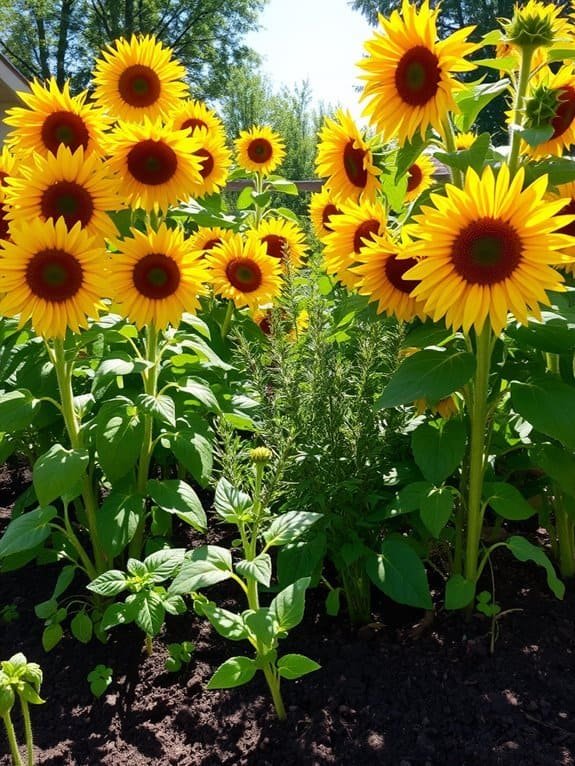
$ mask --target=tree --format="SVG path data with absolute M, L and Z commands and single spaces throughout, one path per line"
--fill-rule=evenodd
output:
M 195 98 L 216 98 L 224 92 L 230 70 L 240 62 L 257 59 L 257 55 L 242 42 L 245 34 L 256 27 L 258 15 L 267 0 L 172 0 L 3 0 L 0 7 L 0 27 L 3 31 L 0 47 L 28 77 L 46 78 L 55 75 L 60 85 L 70 77 L 75 89 L 88 87 L 94 59 L 104 46 L 120 36 L 129 37 L 134 33 L 151 34 L 172 48 L 175 54 L 188 69 L 192 93 Z

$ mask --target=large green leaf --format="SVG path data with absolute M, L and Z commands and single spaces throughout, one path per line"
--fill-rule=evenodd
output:
M 421 520 L 432 535 L 437 538 L 450 519 L 453 511 L 454 501 L 454 493 L 451 487 L 444 487 L 440 488 L 434 488 L 421 500 L 420 511 Z
M 557 598 L 563 599 L 565 592 L 565 586 L 558 578 L 552 564 L 542 549 L 537 547 L 521 536 L 513 536 L 507 539 L 506 544 L 509 549 L 518 560 L 523 562 L 528 561 L 532 561 L 545 569 L 546 573 L 548 586 Z
M 140 495 L 127 495 L 117 492 L 112 492 L 103 502 L 96 517 L 96 522 L 100 543 L 105 552 L 112 558 L 120 554 L 132 539 L 135 533 L 144 510 L 144 497 Z
M 269 527 L 264 531 L 263 536 L 268 546 L 280 546 L 292 542 L 297 539 L 322 517 L 322 514 L 304 511 L 291 511 L 274 518 Z
M 511 400 L 514 409 L 537 430 L 562 442 L 565 446 L 575 449 L 575 387 L 568 385 L 555 376 L 549 375 L 528 383 L 512 382 L 511 387 Z
M 433 607 L 425 568 L 420 558 L 409 544 L 400 538 L 389 538 L 383 542 L 380 554 L 369 558 L 366 565 L 368 574 L 373 583 L 392 599 L 400 603 L 419 608 L 429 609 Z
M 286 654 L 279 659 L 277 663 L 278 672 L 280 676 L 289 680 L 293 680 L 316 670 L 320 669 L 321 666 L 313 660 L 301 654 Z
M 57 513 L 56 509 L 50 505 L 23 514 L 9 523 L 0 541 L 0 559 L 35 548 L 49 537 L 51 531 L 49 525 L 50 521 L 56 517 Z
M 153 636 L 158 634 L 162 627 L 165 616 L 165 612 L 161 597 L 153 591 L 146 590 L 138 593 L 130 604 L 130 609 L 134 615 L 134 620 L 138 626 L 142 630 L 148 635 Z
M 445 601 L 445 605 L 446 609 L 451 610 L 463 609 L 469 605 L 473 600 L 475 592 L 475 583 L 466 579 L 461 574 L 455 574 L 450 577 L 446 584 Z
M 45 453 L 38 458 L 33 467 L 33 484 L 39 503 L 44 506 L 71 492 L 76 496 L 80 493 L 79 483 L 86 472 L 89 460 L 88 452 L 81 450 L 68 450 L 59 444 L 55 444 Z
M 144 429 L 143 421 L 139 417 L 137 409 L 131 401 L 123 397 L 119 397 L 104 404 L 96 417 L 96 432 L 95 439 L 100 465 L 110 480 L 114 481 L 124 476 L 135 466 L 140 452 Z
M 273 600 L 270 605 L 270 612 L 277 621 L 279 629 L 286 632 L 300 623 L 303 617 L 305 608 L 305 592 L 310 583 L 310 577 L 305 577 L 298 580 L 281 591 Z
M 488 483 L 486 482 L 483 487 L 483 496 L 497 513 L 504 518 L 510 520 L 524 520 L 532 517 L 536 513 L 536 509 L 529 504 L 523 497 L 517 488 L 504 482 L 498 482 Z
M 169 439 L 171 448 L 176 458 L 190 473 L 196 482 L 203 487 L 207 486 L 212 473 L 213 455 L 213 444 L 206 431 L 202 432 L 189 429 L 182 429 Z
M 147 481 L 147 491 L 153 502 L 165 511 L 176 516 L 199 531 L 205 531 L 207 527 L 207 518 L 201 502 L 192 487 L 182 480 L 154 480 Z
M 405 359 L 390 381 L 376 405 L 379 409 L 411 403 L 418 398 L 425 398 L 432 402 L 437 402 L 461 387 L 471 378 L 475 369 L 475 358 L 471 353 L 433 349 L 425 349 Z
M 228 549 L 209 545 L 198 548 L 187 554 L 179 572 L 169 588 L 169 593 L 182 594 L 193 592 L 230 578 L 233 574 L 231 553 Z
M 490 147 L 490 133 L 483 133 L 477 137 L 473 144 L 466 150 L 447 153 L 443 152 L 436 152 L 435 156 L 437 160 L 450 167 L 458 169 L 464 172 L 470 167 L 478 173 L 482 170 Z
M 241 616 L 230 611 L 219 607 L 213 602 L 202 602 L 198 600 L 194 602 L 194 608 L 198 614 L 205 616 L 218 633 L 228 639 L 234 641 L 242 640 L 248 637 L 248 631 L 244 622 Z
M 272 571 L 272 564 L 271 557 L 266 553 L 262 553 L 252 560 L 244 560 L 237 563 L 236 568 L 237 573 L 244 578 L 253 578 L 265 587 L 269 587 L 271 581 Z
M 217 514 L 226 521 L 233 522 L 250 508 L 252 504 L 252 500 L 250 496 L 232 485 L 224 476 L 218 482 L 215 493 L 214 506 Z
M 558 484 L 565 493 L 575 497 L 575 455 L 554 444 L 539 444 L 530 450 L 530 454 L 532 461 L 546 473 L 554 481 Z
M 411 444 L 415 461 L 427 480 L 438 485 L 452 475 L 459 466 L 464 456 L 466 445 L 466 428 L 464 423 L 456 418 L 448 421 L 436 421 L 422 424 L 413 432 Z
M 462 131 L 466 131 L 470 130 L 480 112 L 484 108 L 495 98 L 501 94 L 506 92 L 510 84 L 508 78 L 503 79 L 495 82 L 483 82 L 481 81 L 471 84 L 460 91 L 457 96 L 457 100 L 460 113 L 457 117 L 457 122 Z
M 526 348 L 533 347 L 547 352 L 559 354 L 575 351 L 575 312 L 571 311 L 547 310 L 541 312 L 541 321 L 533 319 L 529 321 L 528 325 L 509 325 L 506 329 L 506 333 L 516 339 Z
M 232 688 L 248 683 L 254 676 L 258 668 L 256 662 L 252 659 L 246 657 L 238 656 L 226 660 L 216 671 L 210 680 L 207 686 L 208 690 Z
M 32 396 L 31 392 L 23 389 L 6 393 L 0 394 L 0 432 L 9 433 L 14 433 L 25 429 L 31 426 L 35 414 L 40 406 L 40 402 Z

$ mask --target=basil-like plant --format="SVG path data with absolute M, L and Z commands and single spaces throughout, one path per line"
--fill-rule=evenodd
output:
M 0 662 L 0 716 L 3 721 L 8 740 L 13 766 L 23 766 L 11 717 L 11 712 L 16 700 L 19 700 L 24 723 L 25 739 L 27 751 L 27 766 L 33 766 L 34 762 L 33 743 L 33 735 L 29 708 L 29 704 L 43 704 L 44 700 L 39 695 L 43 674 L 39 664 L 32 662 L 28 662 L 24 654 L 18 653 L 8 660 Z
M 113 597 L 127 591 L 128 595 L 123 602 L 110 604 L 102 616 L 101 628 L 104 632 L 116 626 L 133 622 L 145 633 L 146 652 L 151 656 L 153 637 L 159 633 L 163 625 L 166 613 L 180 614 L 186 611 L 185 603 L 182 597 L 168 592 L 162 583 L 172 577 L 183 561 L 185 549 L 164 549 L 151 554 L 142 561 L 130 558 L 127 563 L 127 573 L 120 570 L 109 570 L 98 577 L 87 586 L 93 593 L 106 597 Z
M 272 561 L 269 550 L 295 541 L 322 517 L 317 513 L 293 511 L 273 517 L 261 501 L 265 467 L 272 455 L 269 449 L 262 447 L 252 450 L 253 474 L 251 494 L 233 486 L 225 477 L 219 480 L 215 495 L 215 510 L 220 519 L 238 529 L 241 559 L 234 561 L 232 550 L 219 546 L 207 545 L 186 553 L 181 569 L 168 590 L 173 595 L 192 594 L 195 611 L 208 620 L 219 634 L 233 641 L 247 640 L 254 651 L 254 657 L 235 656 L 225 661 L 216 671 L 209 682 L 208 689 L 233 688 L 249 682 L 258 671 L 262 671 L 266 679 L 278 717 L 284 720 L 286 713 L 280 687 L 282 678 L 295 679 L 319 668 L 316 662 L 300 654 L 278 655 L 278 643 L 304 618 L 305 594 L 310 581 L 309 577 L 301 578 L 279 592 L 266 607 L 260 604 L 260 588 L 270 589 L 272 577 Z M 203 589 L 230 578 L 238 584 L 247 603 L 247 610 L 233 612 L 221 607 L 201 593 Z

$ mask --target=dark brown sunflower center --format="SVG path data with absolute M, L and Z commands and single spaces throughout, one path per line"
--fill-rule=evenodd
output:
M 0 240 L 9 240 L 9 221 L 7 217 L 7 210 L 4 205 L 0 205 Z
M 176 292 L 180 283 L 181 274 L 178 264 L 171 258 L 162 253 L 150 253 L 139 260 L 133 268 L 132 277 L 134 286 L 139 293 L 145 297 L 154 300 L 162 300 L 168 298 Z
M 369 241 L 374 239 L 373 235 L 379 234 L 380 222 L 375 219 L 368 219 L 370 220 L 363 221 L 357 228 L 354 235 L 353 243 L 355 252 L 359 253 L 361 248 L 366 244 L 365 240 Z
M 5 179 L 8 177 L 8 173 L 4 172 L 5 171 L 0 171 L 0 186 L 7 186 L 6 181 Z
M 558 94 L 558 104 L 555 111 L 555 116 L 551 123 L 554 131 L 551 139 L 557 138 L 564 134 L 569 128 L 575 118 L 575 88 L 571 86 L 566 86 L 561 88 Z
M 322 221 L 325 228 L 330 231 L 334 231 L 333 230 L 329 222 L 330 220 L 330 216 L 340 214 L 341 211 L 333 204 L 329 203 L 324 207 L 322 214 Z
M 200 170 L 201 177 L 205 179 L 209 177 L 213 171 L 215 164 L 213 156 L 210 152 L 205 149 L 199 149 L 194 153 L 202 159 L 202 166 Z
M 85 227 L 90 221 L 94 211 L 93 199 L 90 193 L 82 186 L 73 182 L 60 181 L 47 188 L 43 193 L 40 204 L 42 215 L 45 219 L 63 217 L 69 229 L 79 221 Z
M 73 152 L 81 146 L 86 149 L 89 142 L 89 132 L 84 121 L 79 115 L 66 111 L 59 111 L 51 113 L 44 121 L 41 131 L 41 135 L 42 141 L 47 150 L 56 155 L 59 146 L 62 144 L 68 146 Z
M 418 188 L 423 178 L 423 174 L 421 169 L 418 164 L 413 164 L 408 170 L 407 193 L 411 192 Z
M 208 129 L 208 125 L 202 120 L 198 118 L 188 118 L 181 126 L 181 130 L 187 129 L 192 133 L 195 129 L 204 128 Z
M 575 220 L 559 229 L 559 233 L 567 235 L 575 238 Z M 569 203 L 562 208 L 559 214 L 562 215 L 575 215 L 575 199 L 571 199 Z
M 395 83 L 397 91 L 401 99 L 410 106 L 423 106 L 436 95 L 441 77 L 441 72 L 437 56 L 425 46 L 415 46 L 406 52 L 400 60 L 395 73 Z
M 452 245 L 451 258 L 456 272 L 467 282 L 472 284 L 491 285 L 501 282 L 513 273 L 521 261 L 523 249 L 522 241 L 515 229 L 508 223 L 499 219 L 485 217 L 472 222 L 459 232 Z
M 130 106 L 138 108 L 142 108 L 149 107 L 157 101 L 161 92 L 161 83 L 159 78 L 155 71 L 149 67 L 144 65 L 137 64 L 126 68 L 122 73 L 118 82 L 118 91 L 123 101 Z
M 162 141 L 156 141 L 149 139 L 138 142 L 129 152 L 127 158 L 127 164 L 130 174 L 140 183 L 154 186 L 163 184 L 168 182 L 176 172 L 178 164 L 177 156 L 173 149 Z
M 248 146 L 247 151 L 248 156 L 252 162 L 259 163 L 266 163 L 272 158 L 273 152 L 273 148 L 270 142 L 264 138 L 256 138 L 251 141 Z
M 73 298 L 83 285 L 83 270 L 81 265 L 73 255 L 62 249 L 53 248 L 40 251 L 35 254 L 27 265 L 26 274 L 26 281 L 32 293 L 36 296 L 48 302 L 60 303 Z
M 350 182 L 355 186 L 362 189 L 366 187 L 368 175 L 367 171 L 364 167 L 364 158 L 367 152 L 360 148 L 354 148 L 354 141 L 350 140 L 346 145 L 343 154 L 343 163 L 346 174 Z
M 287 239 L 281 236 L 271 234 L 263 237 L 262 242 L 265 243 L 268 255 L 278 259 L 283 260 L 287 258 L 289 254 L 289 245 Z
M 205 251 L 213 249 L 215 246 L 221 244 L 222 241 L 221 238 L 214 238 L 209 240 L 203 245 L 202 249 Z
M 416 265 L 417 261 L 413 258 L 409 258 L 404 260 L 399 260 L 396 255 L 393 255 L 386 259 L 384 267 L 386 276 L 388 280 L 394 288 L 408 295 L 419 284 L 419 280 L 407 280 L 403 279 L 403 275 L 411 268 Z
M 263 280 L 261 270 L 258 264 L 250 258 L 244 258 L 242 259 L 235 259 L 229 262 L 226 267 L 226 275 L 231 285 L 241 292 L 246 293 L 250 293 L 258 289 L 261 285 Z

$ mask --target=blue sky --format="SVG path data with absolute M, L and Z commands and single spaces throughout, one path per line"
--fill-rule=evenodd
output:
M 262 69 L 276 88 L 284 84 L 290 86 L 306 79 L 310 81 L 316 101 L 334 105 L 338 103 L 351 110 L 356 119 L 361 110 L 358 104 L 358 94 L 354 92 L 353 86 L 358 84 L 356 62 L 361 58 L 364 41 L 373 33 L 360 12 L 351 10 L 346 0 L 268 0 L 268 4 L 260 18 L 261 30 L 249 35 L 247 43 L 263 57 Z

